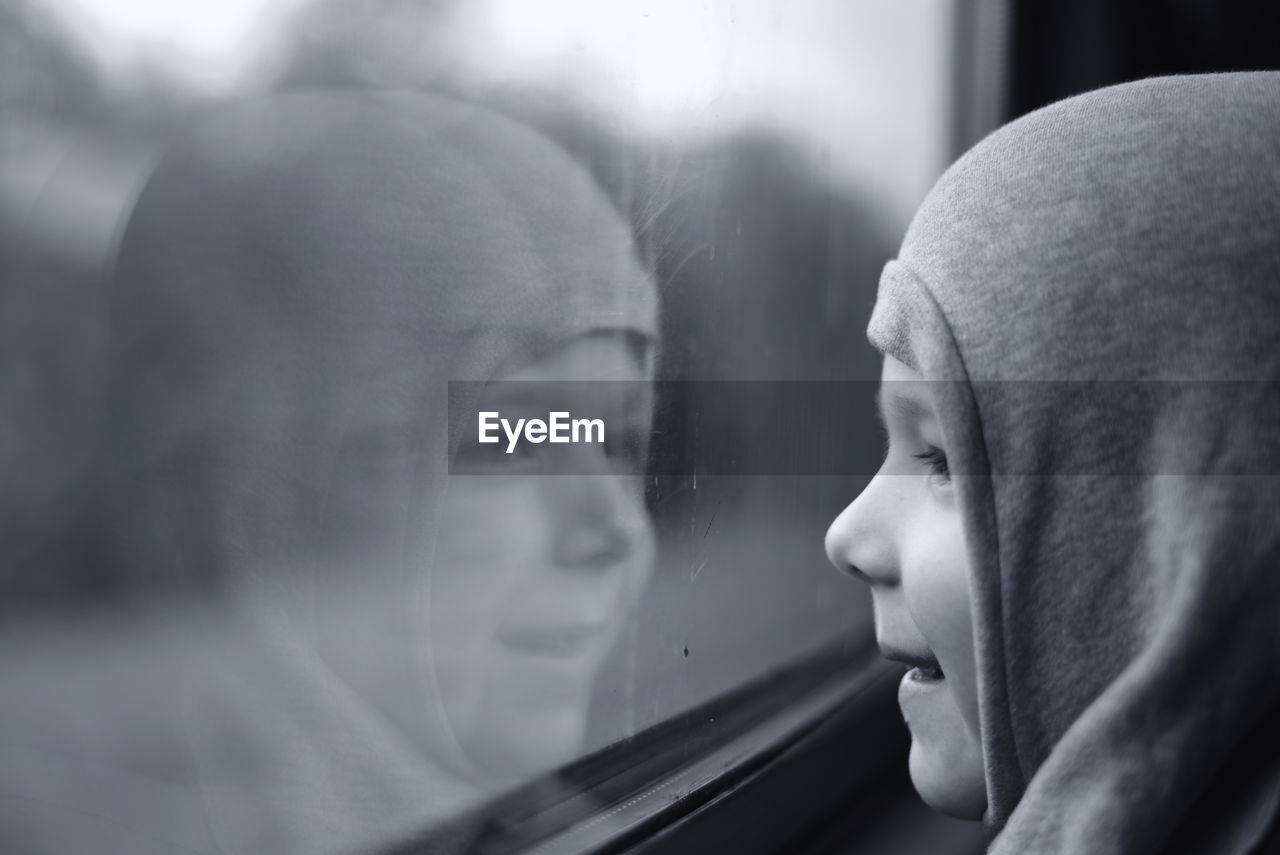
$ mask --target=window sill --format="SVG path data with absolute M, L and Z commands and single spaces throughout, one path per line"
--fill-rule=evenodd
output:
M 768 851 L 794 841 L 877 785 L 888 770 L 903 766 L 907 740 L 894 700 L 900 670 L 878 658 L 871 638 L 831 645 L 799 662 L 520 787 L 388 851 L 384 855 L 434 852 L 646 852 L 703 850 Z

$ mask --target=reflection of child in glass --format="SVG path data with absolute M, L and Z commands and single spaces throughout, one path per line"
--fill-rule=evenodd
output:
M 1280 74 L 1243 74 L 1150 80 L 1099 91 L 1048 107 L 994 133 L 945 173 L 917 213 L 896 259 L 884 271 L 868 337 L 885 354 L 880 402 L 890 444 L 882 470 L 831 526 L 826 545 L 832 563 L 870 583 L 884 654 L 910 665 L 898 697 L 912 737 L 910 774 L 923 800 L 943 811 L 988 822 L 999 853 L 1272 852 L 1277 844 L 1280 762 L 1274 730 L 1280 723 L 1280 402 Z M 1121 403 L 1099 408 L 1091 397 Z
M 118 266 L 107 482 L 115 499 L 111 531 L 123 570 L 158 584 L 204 589 L 190 624 L 168 629 L 178 681 L 156 686 L 154 704 L 174 706 L 173 734 L 155 734 L 155 744 L 181 745 L 180 798 L 220 852 L 352 852 L 408 833 L 486 793 L 568 760 L 583 748 L 591 687 L 652 569 L 652 536 L 638 479 L 617 474 L 614 446 L 575 445 L 574 475 L 556 475 L 528 454 L 497 457 L 478 475 L 450 476 L 448 380 L 648 379 L 651 373 L 656 290 L 636 259 L 630 231 L 585 172 L 549 141 L 493 113 L 441 98 L 360 94 L 299 94 L 237 106 L 206 119 L 171 149 L 144 190 L 123 240 Z M 542 407 L 606 414 L 612 432 L 643 437 L 649 428 L 648 396 L 625 397 L 622 384 L 565 384 L 570 399 Z M 151 838 L 174 823 L 153 816 Z

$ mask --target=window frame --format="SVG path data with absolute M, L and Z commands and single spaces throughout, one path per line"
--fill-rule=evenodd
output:
M 769 851 L 810 833 L 837 810 L 871 791 L 892 769 L 903 769 L 908 738 L 896 705 L 896 688 L 902 669 L 880 659 L 872 637 L 843 638 L 781 669 L 509 791 L 379 852 L 383 855 L 449 852 L 629 852 L 698 851 L 711 843 L 737 851 Z

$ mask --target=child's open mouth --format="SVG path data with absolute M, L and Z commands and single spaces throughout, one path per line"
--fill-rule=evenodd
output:
M 944 679 L 944 675 L 941 669 L 936 662 L 928 665 L 923 665 L 912 668 L 908 671 L 908 677 L 914 681 L 925 682 L 937 681 Z
M 880 642 L 881 651 L 887 658 L 902 663 L 908 667 L 907 677 L 911 680 L 921 682 L 929 682 L 942 680 L 945 676 L 939 664 L 931 655 L 931 651 L 927 652 L 923 649 L 909 649 L 892 644 Z

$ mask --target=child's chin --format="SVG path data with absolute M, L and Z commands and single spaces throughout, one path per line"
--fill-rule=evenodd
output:
M 965 764 L 947 763 L 945 758 L 919 745 L 918 740 L 913 740 L 909 762 L 909 771 L 914 786 L 921 799 L 930 807 L 942 813 L 961 819 L 979 821 L 983 818 L 986 807 L 985 780 L 965 769 Z

